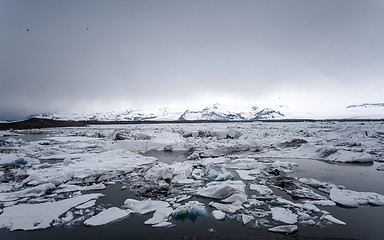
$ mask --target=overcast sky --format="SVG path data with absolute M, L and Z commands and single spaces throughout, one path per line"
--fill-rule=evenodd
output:
M 283 104 L 298 110 L 327 110 L 367 102 L 384 102 L 384 1 L 355 0 L 249 0 L 189 0 L 136 1 L 60 0 L 0 0 L 0 119 L 20 119 L 37 112 L 86 109 L 93 110 L 112 108 L 150 108 L 165 107 L 184 108 L 191 105 L 210 105 L 214 103 L 264 105 Z

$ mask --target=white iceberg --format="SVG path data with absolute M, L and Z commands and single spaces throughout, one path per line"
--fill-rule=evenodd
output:
M 129 212 L 116 207 L 111 207 L 90 218 L 83 222 L 87 226 L 97 226 L 106 224 L 126 217 L 129 215 Z

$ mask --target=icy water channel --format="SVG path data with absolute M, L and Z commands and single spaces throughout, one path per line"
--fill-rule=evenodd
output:
M 189 219 L 178 220 L 175 227 L 167 228 L 154 228 L 144 225 L 144 221 L 151 217 L 152 213 L 141 215 L 132 215 L 124 220 L 97 227 L 85 227 L 81 222 L 77 225 L 55 227 L 43 230 L 31 231 L 12 231 L 0 229 L 0 239 L 24 240 L 45 239 L 82 239 L 86 238 L 93 239 L 223 239 L 344 239 L 383 239 L 384 233 L 382 220 L 384 215 L 384 207 L 378 207 L 362 206 L 358 208 L 345 208 L 337 206 L 335 207 L 321 207 L 335 217 L 347 223 L 345 226 L 334 224 L 327 225 L 323 227 L 308 226 L 300 224 L 298 233 L 289 236 L 268 232 L 267 228 L 257 229 L 245 226 L 241 222 L 227 218 L 223 221 L 215 220 L 212 215 L 197 218 L 193 221 Z M 289 176 L 296 177 L 314 178 L 318 180 L 339 185 L 343 185 L 348 189 L 352 189 L 356 191 L 370 191 L 384 194 L 384 189 L 381 184 L 384 179 L 384 172 L 376 170 L 377 163 L 367 165 L 355 164 L 334 164 L 308 159 L 278 159 L 276 160 L 294 162 L 299 164 Z M 124 179 L 114 184 L 107 185 L 107 189 L 96 191 L 107 195 L 97 200 L 97 204 L 106 207 L 114 206 L 121 207 L 125 199 L 130 198 L 139 199 L 130 190 L 122 190 L 122 187 L 127 185 L 130 180 Z M 153 151 L 144 155 L 157 157 L 160 161 L 171 163 L 175 161 L 185 161 L 187 154 L 183 152 L 169 152 Z M 274 189 L 275 194 L 293 202 L 297 200 L 288 195 L 284 192 Z M 189 200 L 196 200 L 208 204 L 208 199 L 194 197 Z M 234 179 L 238 179 L 237 174 Z

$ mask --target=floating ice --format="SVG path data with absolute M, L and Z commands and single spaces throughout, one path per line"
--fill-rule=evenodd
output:
M 283 222 L 289 224 L 293 224 L 297 222 L 297 220 L 298 216 L 291 211 L 291 210 L 279 207 L 272 207 L 274 208 L 270 208 L 272 213 L 272 218 L 273 220 Z
M 9 207 L 4 208 L 3 212 L 0 216 L 0 228 L 8 228 L 13 231 L 14 230 L 29 230 L 42 229 L 50 227 L 52 222 L 59 219 L 59 216 L 63 214 L 72 208 L 83 203 L 104 196 L 101 194 L 87 194 L 55 202 L 48 202 L 36 204 L 21 204 Z
M 299 178 L 299 181 L 312 187 L 317 188 L 322 191 L 324 192 L 328 192 L 329 193 L 332 188 L 345 188 L 342 186 L 338 186 L 334 184 L 330 183 L 322 182 L 312 178 Z
M 155 227 L 168 226 L 168 224 L 161 224 L 166 222 L 169 216 L 172 214 L 173 210 L 168 202 L 155 200 L 146 200 L 140 201 L 132 199 L 128 199 L 124 202 L 124 206 L 130 210 L 135 213 L 144 214 L 151 212 L 154 212 L 153 217 L 144 222 L 146 223 L 144 224 L 149 224 L 154 226 Z
M 380 194 L 371 192 L 358 192 L 350 190 L 345 190 L 334 188 L 333 188 L 330 193 L 330 198 L 335 202 L 341 205 L 348 207 L 357 207 L 360 205 L 367 205 L 369 204 L 381 206 L 384 205 L 384 196 Z
M 135 213 L 144 214 L 155 211 L 159 209 L 163 209 L 168 207 L 170 206 L 168 202 L 155 200 L 145 200 L 141 201 L 132 199 L 127 199 L 126 201 L 125 199 L 124 205 L 126 208 L 131 210 Z
M 236 171 L 239 175 L 239 176 L 241 179 L 251 181 L 256 179 L 257 175 L 261 174 L 260 169 L 254 169 L 252 170 L 236 170 Z
M 57 187 L 54 184 L 50 183 L 45 183 L 47 184 L 42 184 L 37 186 L 24 189 L 19 191 L 6 193 L 2 193 L 0 196 L 0 201 L 14 201 L 21 198 L 28 197 L 37 197 L 41 196 L 45 194 L 49 191 L 51 191 Z
M 61 184 L 55 192 L 56 193 L 74 192 L 77 191 L 84 191 L 99 190 L 106 189 L 106 187 L 104 184 L 100 183 L 98 184 L 94 184 L 87 186 L 82 186 L 66 184 Z
M 245 184 L 241 181 L 237 181 L 227 180 L 229 181 L 219 182 L 211 182 L 207 184 L 205 188 L 201 188 L 197 190 L 196 195 L 209 198 L 218 199 L 222 200 L 224 202 L 232 203 L 238 201 L 243 202 L 247 200 L 247 196 L 245 193 Z
M 312 204 L 314 205 L 325 206 L 335 206 L 336 204 L 336 203 L 330 200 L 306 200 L 303 202 Z
M 130 214 L 126 211 L 116 207 L 111 207 L 90 218 L 83 222 L 87 226 L 97 226 L 106 224 L 126 217 Z
M 250 184 L 250 190 L 256 191 L 261 195 L 269 195 L 273 194 L 273 191 L 271 189 L 264 185 L 254 184 Z
M 346 225 L 346 223 L 338 219 L 337 219 L 331 215 L 326 215 L 324 216 L 320 219 L 325 219 L 331 222 L 342 225 Z
M 320 151 L 320 157 L 325 159 L 329 161 L 341 162 L 350 163 L 371 163 L 375 160 L 371 154 L 365 152 L 349 150 L 341 149 L 324 149 Z
M 218 220 L 223 220 L 225 217 L 225 213 L 219 210 L 214 210 L 213 212 L 212 210 L 212 215 Z
M 236 202 L 231 204 L 226 204 L 214 202 L 210 202 L 209 205 L 215 208 L 224 212 L 234 213 L 238 211 L 239 210 L 243 209 L 243 208 L 240 202 Z
M 268 231 L 279 233 L 284 233 L 289 234 L 294 232 L 298 230 L 298 229 L 297 225 L 283 225 L 279 226 L 267 229 L 270 230 Z
M 254 217 L 250 215 L 245 214 L 241 214 L 241 217 L 243 225 L 245 225 L 251 221 L 254 220 Z
M 169 217 L 173 212 L 173 209 L 169 207 L 165 207 L 167 208 L 160 208 L 155 211 L 152 218 L 149 219 L 144 222 L 145 224 L 152 225 L 156 225 L 156 227 L 160 227 L 159 223 L 160 224 L 167 221 Z
M 92 207 L 96 204 L 96 200 L 91 200 L 83 204 L 79 205 L 74 208 L 78 209 L 86 209 Z
M 290 190 L 286 190 L 287 193 L 293 196 L 301 198 L 305 198 L 318 200 L 322 200 L 326 199 L 325 197 L 314 192 L 310 189 L 306 188 L 296 188 L 298 189 Z
M 202 216 L 206 216 L 208 215 L 205 208 L 204 204 L 201 203 L 197 201 L 190 201 L 185 204 L 178 207 L 173 211 L 172 215 L 177 218 L 183 219 L 188 218 L 192 220 L 194 220 L 198 218 L 196 217 Z
M 384 171 L 384 164 L 382 164 L 376 168 L 378 169 L 376 170 L 380 171 Z

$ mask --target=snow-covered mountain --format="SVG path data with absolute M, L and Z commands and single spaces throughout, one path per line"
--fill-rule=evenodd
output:
M 365 104 L 354 105 L 350 105 L 346 107 L 349 108 L 375 108 L 380 107 L 378 108 L 383 107 L 384 109 L 384 103 L 363 103 Z
M 256 106 L 251 107 L 251 109 L 247 111 L 228 111 L 219 107 L 222 105 L 216 104 L 211 107 L 207 107 L 202 110 L 198 111 L 193 111 L 187 110 L 181 115 L 179 119 L 180 121 L 191 120 L 259 120 L 279 118 L 284 117 L 284 115 L 282 112 L 268 108 L 260 108 Z
M 58 120 L 89 121 L 192 121 L 196 120 L 215 121 L 228 121 L 251 120 L 286 119 L 376 119 L 384 119 L 384 103 L 366 103 L 357 105 L 351 105 L 344 108 L 325 112 L 315 111 L 317 112 L 295 112 L 284 106 L 262 107 L 258 106 L 236 107 L 231 107 L 219 104 L 215 104 L 204 108 L 193 108 L 185 110 L 174 110 L 167 107 L 153 110 L 143 109 L 130 109 L 122 111 L 82 111 L 60 112 L 39 114 L 30 116 L 29 118 L 34 117 Z
M 58 120 L 91 121 L 146 121 L 150 120 L 155 121 L 188 121 L 199 120 L 216 121 L 257 120 L 280 118 L 284 116 L 281 110 L 275 110 L 271 108 L 260 108 L 256 106 L 249 107 L 248 109 L 231 109 L 223 105 L 215 104 L 212 106 L 206 107 L 201 110 L 172 111 L 167 108 L 162 108 L 155 110 L 133 110 L 131 109 L 123 111 L 107 111 L 103 112 L 87 111 L 59 112 L 38 114 L 27 117 L 30 118 L 34 117 Z

